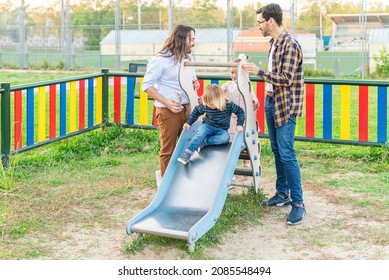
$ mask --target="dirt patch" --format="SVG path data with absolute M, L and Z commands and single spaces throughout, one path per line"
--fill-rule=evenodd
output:
M 307 215 L 302 224 L 295 226 L 287 226 L 285 222 L 291 206 L 267 209 L 260 224 L 254 224 L 236 229 L 232 232 L 226 232 L 221 239 L 221 244 L 205 250 L 205 258 L 210 259 L 226 260 L 231 259 L 261 259 L 272 260 L 315 259 L 319 260 L 334 259 L 346 260 L 361 259 L 389 259 L 388 228 L 382 223 L 369 220 L 354 214 L 359 210 L 347 205 L 342 205 L 332 202 L 330 198 L 335 194 L 317 192 L 316 186 L 306 183 L 304 187 L 304 193 Z M 156 189 L 148 188 L 138 193 L 136 203 L 133 199 L 133 194 L 124 197 L 120 197 L 120 201 L 115 201 L 102 213 L 109 222 L 84 221 L 80 223 L 70 223 L 56 234 L 49 234 L 32 237 L 25 237 L 22 242 L 29 242 L 41 244 L 42 248 L 47 254 L 39 259 L 84 259 L 117 260 L 124 259 L 155 260 L 190 259 L 187 252 L 176 248 L 151 244 L 146 246 L 143 250 L 133 255 L 125 255 L 124 250 L 124 244 L 129 242 L 136 237 L 127 235 L 125 230 L 127 221 L 143 209 L 138 205 L 146 206 L 152 201 Z M 266 194 L 272 194 L 274 178 L 263 178 L 261 186 Z M 239 192 L 241 188 L 236 188 L 232 192 Z

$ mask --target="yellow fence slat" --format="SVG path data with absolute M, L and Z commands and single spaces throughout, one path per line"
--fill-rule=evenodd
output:
M 147 125 L 148 123 L 148 94 L 142 90 L 143 78 L 140 78 L 140 125 Z
M 100 78 L 97 78 L 96 92 L 95 97 L 96 95 L 95 104 L 95 123 L 97 124 L 101 124 L 102 122 L 102 77 L 98 77 Z
M 38 90 L 38 141 L 40 142 L 45 140 L 46 120 L 46 92 L 45 87 L 39 87 Z
M 351 89 L 350 85 L 341 85 L 340 88 L 340 93 L 341 97 L 340 104 L 340 139 L 345 140 L 350 140 L 351 133 L 350 132 L 350 93 Z
M 76 83 L 77 82 L 73 81 L 71 82 L 70 83 L 70 87 L 69 106 L 69 132 L 75 132 L 76 130 Z

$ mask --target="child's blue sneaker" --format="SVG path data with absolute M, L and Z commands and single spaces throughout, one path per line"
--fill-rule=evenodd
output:
M 185 165 L 189 162 L 190 158 L 191 157 L 193 153 L 190 150 L 186 149 L 177 160 L 181 163 Z

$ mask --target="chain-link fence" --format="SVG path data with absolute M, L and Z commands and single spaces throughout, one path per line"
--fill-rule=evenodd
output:
M 3 26 L 0 30 L 0 67 L 4 68 L 53 69 L 65 69 L 69 68 L 78 70 L 89 71 L 94 71 L 104 68 L 116 69 L 116 55 L 102 55 L 99 45 L 91 46 L 88 45 L 88 33 L 98 33 L 101 41 L 110 31 L 114 29 L 114 26 L 89 26 L 86 33 L 84 27 L 71 28 L 71 48 L 68 48 L 63 41 L 63 30 L 59 27 L 52 26 L 36 27 L 25 27 L 25 40 L 20 41 L 20 33 L 15 26 Z M 316 59 L 305 60 L 307 73 L 311 75 L 341 77 L 358 77 L 362 69 L 360 69 L 360 52 L 335 52 L 323 51 L 316 53 Z M 121 53 L 121 69 L 116 70 L 128 70 L 128 66 L 129 62 L 147 62 L 147 57 L 150 58 L 156 54 L 157 49 L 153 52 L 141 54 L 138 53 Z M 251 61 L 266 67 L 267 56 L 267 52 L 247 52 Z M 195 47 L 194 57 L 206 58 L 210 54 L 204 53 L 196 53 Z M 223 60 L 227 61 L 227 54 L 225 57 L 219 56 L 219 60 Z M 239 46 L 239 41 L 234 43 Z M 138 58 L 143 56 L 143 60 Z M 373 60 L 370 56 L 368 59 Z

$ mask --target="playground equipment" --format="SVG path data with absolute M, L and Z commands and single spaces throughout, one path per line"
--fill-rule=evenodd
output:
M 127 233 L 150 234 L 186 240 L 190 252 L 194 251 L 196 241 L 214 226 L 222 211 L 241 151 L 246 147 L 251 162 L 254 188 L 258 192 L 260 181 L 260 161 L 258 135 L 256 122 L 252 104 L 252 97 L 250 93 L 250 83 L 248 73 L 241 68 L 241 64 L 246 60 L 244 59 L 239 63 L 192 63 L 188 61 L 183 62 L 180 69 L 180 85 L 189 97 L 191 109 L 198 105 L 198 97 L 193 88 L 191 67 L 196 66 L 229 67 L 237 67 L 237 78 L 238 88 L 244 98 L 246 119 L 243 133 L 237 133 L 228 145 L 205 146 L 199 153 L 195 152 L 188 164 L 182 166 L 177 160 L 193 136 L 197 128 L 201 123 L 201 119 L 194 123 L 188 131 L 184 130 L 180 137 L 164 176 L 161 182 L 155 198 L 149 206 L 129 221 L 127 225 Z

